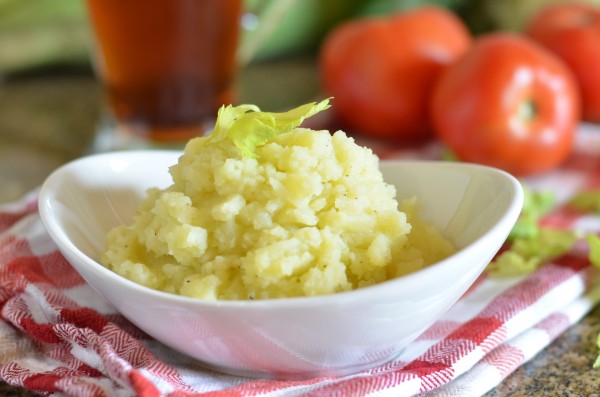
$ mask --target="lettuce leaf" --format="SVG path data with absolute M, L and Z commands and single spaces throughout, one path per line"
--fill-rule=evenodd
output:
M 596 189 L 598 190 L 593 190 L 580 192 L 571 198 L 568 204 L 580 211 L 585 212 L 589 212 L 600 213 L 600 189 Z
M 330 107 L 328 98 L 320 102 L 308 103 L 283 113 L 263 112 L 255 105 L 223 106 L 219 109 L 214 131 L 208 137 L 208 142 L 219 142 L 229 138 L 245 157 L 256 158 L 255 148 L 265 144 L 275 136 L 291 131 L 298 126 L 306 119 Z
M 600 236 L 593 234 L 588 234 L 584 237 L 588 245 L 589 251 L 589 259 L 592 265 L 600 269 Z
M 549 191 L 535 191 L 523 184 L 524 196 L 524 204 L 520 215 L 506 241 L 511 245 L 508 249 L 499 255 L 488 265 L 487 269 L 490 275 L 506 277 L 527 274 L 531 273 L 548 261 L 562 255 L 570 250 L 577 240 L 574 232 L 542 228 L 539 220 L 555 206 L 555 195 Z
M 523 185 L 524 195 L 524 201 L 521 213 L 516 223 L 510 233 L 507 239 L 512 240 L 518 238 L 523 238 L 534 237 L 539 233 L 540 229 L 539 222 L 542 216 L 548 213 L 555 205 L 555 197 L 552 191 L 534 191 L 525 185 Z
M 514 239 L 510 248 L 502 253 L 493 261 L 487 267 L 488 272 L 493 276 L 514 276 L 532 273 L 534 271 L 545 263 L 566 253 L 573 247 L 577 240 L 577 234 L 572 231 L 544 228 L 539 228 L 535 234 Z

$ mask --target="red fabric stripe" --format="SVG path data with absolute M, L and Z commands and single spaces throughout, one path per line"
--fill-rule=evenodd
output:
M 568 230 L 572 229 L 574 224 L 581 218 L 582 214 L 578 211 L 568 206 L 564 206 L 557 210 L 551 212 L 543 217 L 540 221 L 540 226 L 545 227 L 559 229 L 564 230 Z
M 450 381 L 454 376 L 454 369 L 446 361 L 442 356 L 442 360 L 438 361 L 432 361 L 419 359 L 415 360 L 403 368 L 401 371 L 411 373 L 417 375 L 421 380 L 421 392 L 430 390 L 440 386 Z
M 449 339 L 445 338 L 432 346 L 421 356 L 420 360 L 437 366 L 440 362 L 449 367 L 456 363 L 461 358 L 467 355 L 469 352 L 474 350 L 477 345 L 475 342 L 467 339 Z
M 82 374 L 83 376 L 87 376 L 95 378 L 100 378 L 104 376 L 104 374 L 95 368 L 90 366 L 86 364 L 82 364 L 76 368 L 77 372 Z
M 61 391 L 56 385 L 62 378 L 62 376 L 56 374 L 50 373 L 41 373 L 37 374 L 34 374 L 24 379 L 23 384 L 24 387 L 30 389 L 40 392 L 51 393 Z
M 405 366 L 402 370 L 403 371 L 415 374 L 419 377 L 424 377 L 432 373 L 436 372 L 445 371 L 448 367 L 448 365 L 440 361 L 438 362 L 433 362 L 417 359 Z
M 555 259 L 552 262 L 553 265 L 559 266 L 571 269 L 576 272 L 578 272 L 585 268 L 589 267 L 590 265 L 589 259 L 586 257 L 577 256 L 568 254 Z
M 588 176 L 588 186 L 592 187 L 600 185 L 600 158 L 597 154 L 593 154 L 580 151 L 575 152 L 577 153 L 572 153 L 568 160 L 561 168 L 562 171 L 571 170 L 583 172 Z
M 21 256 L 17 256 L 5 265 L 0 272 L 0 282 L 3 287 L 9 289 L 14 293 L 24 290 L 29 284 L 46 283 L 51 283 L 51 281 L 44 273 L 40 262 L 40 258 L 32 255 L 23 255 Z
M 55 334 L 53 327 L 55 326 L 52 324 L 41 324 L 37 323 L 30 318 L 23 318 L 18 325 L 30 336 L 35 340 L 47 343 L 58 343 L 62 340 Z
M 471 341 L 477 344 L 481 343 L 489 337 L 493 333 L 502 326 L 503 322 L 498 319 L 493 317 L 476 317 L 465 323 L 459 328 L 447 336 L 446 339 L 450 340 L 457 339 L 462 339 Z
M 15 251 L 10 253 L 13 257 L 7 260 L 7 263 L 0 269 L 0 282 L 2 286 L 11 288 L 13 292 L 21 291 L 27 284 L 31 283 L 35 284 L 46 283 L 59 288 L 71 288 L 85 282 L 65 259 L 57 252 L 53 252 L 47 255 L 37 256 L 31 254 L 29 247 L 25 241 L 19 240 L 14 240 L 11 245 Z
M 159 390 L 147 379 L 137 371 L 130 371 L 128 375 L 130 381 L 136 392 L 136 396 L 141 397 L 159 397 L 161 394 Z
M 105 318 L 93 310 L 88 308 L 63 308 L 60 313 L 62 322 L 69 323 L 81 328 L 88 328 L 99 334 L 101 332 L 108 322 Z
M 85 283 L 83 279 L 67 260 L 58 251 L 54 251 L 39 257 L 41 270 L 51 284 L 56 287 L 62 289 L 72 288 Z

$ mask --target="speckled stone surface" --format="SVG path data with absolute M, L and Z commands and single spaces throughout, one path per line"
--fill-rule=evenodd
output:
M 86 152 L 94 133 L 94 125 L 98 112 L 98 86 L 89 75 L 54 75 L 50 77 L 33 77 L 6 81 L 0 84 L 0 202 L 16 199 L 25 192 L 39 185 L 51 170 L 63 163 L 77 157 Z
M 84 72 L 38 75 L 5 80 L 0 83 L 0 202 L 10 201 L 39 186 L 48 174 L 59 165 L 89 152 L 94 136 L 99 116 L 100 101 L 100 90 L 96 81 L 90 73 Z M 500 385 L 486 394 L 487 397 L 510 396 L 553 396 L 600 397 L 600 369 L 591 369 L 598 352 L 595 342 L 596 336 L 600 331 L 600 308 L 596 308 L 593 312 L 557 338 L 555 342 L 511 375 Z M 239 82 L 240 101 L 255 103 L 267 110 L 285 109 L 315 99 L 318 94 L 318 84 L 314 63 L 309 60 L 301 59 L 267 64 L 255 65 L 242 72 Z M 0 395 L 28 396 L 32 393 L 0 383 Z

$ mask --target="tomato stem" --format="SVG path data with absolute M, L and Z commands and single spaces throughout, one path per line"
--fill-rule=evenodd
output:
M 533 100 L 527 100 L 523 102 L 522 102 L 518 108 L 518 110 L 517 108 L 519 118 L 520 118 L 527 121 L 534 119 L 537 114 L 538 110 L 536 104 Z

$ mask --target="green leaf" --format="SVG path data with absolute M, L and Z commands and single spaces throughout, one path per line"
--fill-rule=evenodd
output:
M 594 364 L 593 363 L 593 368 L 600 368 L 600 355 L 599 355 L 596 360 Z M 599 349 L 600 347 L 600 333 L 597 337 L 596 343 Z
M 523 237 L 515 238 L 510 248 L 498 256 L 494 261 L 489 264 L 487 269 L 490 274 L 496 276 L 513 276 L 527 274 L 531 273 L 544 264 L 568 252 L 573 247 L 577 240 L 577 235 L 574 231 L 569 231 L 545 228 L 540 228 L 536 234 Z
M 514 251 L 509 250 L 504 252 L 488 265 L 487 270 L 491 275 L 498 277 L 511 277 L 525 274 L 529 274 L 535 271 L 539 267 L 541 263 L 539 258 L 528 258 Z
M 568 204 L 580 211 L 585 212 L 591 212 L 600 213 L 600 189 L 596 189 L 598 190 L 593 190 L 581 192 L 572 197 Z
M 230 105 L 219 110 L 214 130 L 208 138 L 208 142 L 219 142 L 225 139 L 230 139 L 240 151 L 244 157 L 256 158 L 255 148 L 265 144 L 276 135 L 289 132 L 300 125 L 305 119 L 330 107 L 328 98 L 318 103 L 310 103 L 300 106 L 289 111 L 280 113 L 262 112 L 256 105 L 242 105 L 234 107 Z
M 509 241 L 519 238 L 524 238 L 533 237 L 538 234 L 540 229 L 539 224 L 540 219 L 554 207 L 555 203 L 555 197 L 553 193 L 549 191 L 534 191 L 524 185 L 523 187 L 524 193 L 524 204 L 519 218 L 508 236 Z
M 584 237 L 588 244 L 589 250 L 589 259 L 592 265 L 596 267 L 600 268 L 600 236 L 593 234 L 589 234 Z

